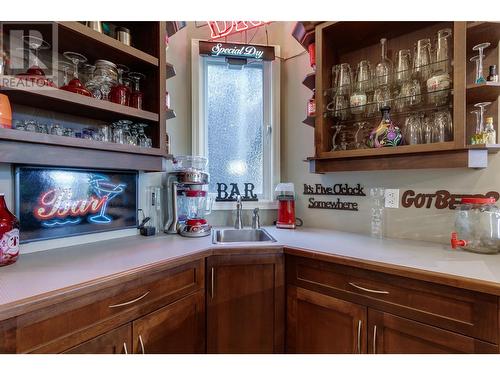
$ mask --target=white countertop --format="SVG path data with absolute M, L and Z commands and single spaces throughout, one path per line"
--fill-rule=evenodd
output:
M 15 264 L 5 267 L 0 267 L 0 312 L 7 304 L 11 306 L 19 301 L 101 278 L 157 263 L 171 261 L 198 254 L 203 257 L 207 250 L 228 247 L 228 245 L 212 246 L 211 237 L 193 239 L 174 236 L 161 235 L 153 237 L 134 236 L 22 255 Z M 459 250 L 453 250 L 448 246 L 426 242 L 390 239 L 379 240 L 364 235 L 321 229 L 303 228 L 295 230 L 288 230 L 265 227 L 278 241 L 272 245 L 306 250 L 395 266 L 400 266 L 490 283 L 497 283 L 500 291 L 500 255 L 483 255 L 470 253 Z M 242 247 L 269 246 L 269 244 L 243 244 L 230 247 Z

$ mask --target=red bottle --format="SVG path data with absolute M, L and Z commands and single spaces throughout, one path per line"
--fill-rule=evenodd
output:
M 15 216 L 8 210 L 4 197 L 4 194 L 0 193 L 0 267 L 14 263 L 17 259 L 19 254 L 19 222 Z

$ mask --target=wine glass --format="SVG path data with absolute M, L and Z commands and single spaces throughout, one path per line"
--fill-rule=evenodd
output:
M 475 63 L 475 74 L 474 83 L 482 82 L 480 81 L 483 79 L 485 78 L 483 77 L 482 76 L 482 69 L 480 69 L 480 57 L 481 56 L 477 55 L 470 58 L 470 61 Z M 484 54 L 483 57 L 484 59 Z
M 130 78 L 134 81 L 135 85 L 130 97 L 130 106 L 134 108 L 141 109 L 143 108 L 143 100 L 144 96 L 143 92 L 140 91 L 140 81 L 141 79 L 145 79 L 146 76 L 142 73 L 138 72 L 130 72 L 128 75 L 129 79 Z
M 50 86 L 54 87 L 53 82 L 45 77 L 45 73 L 40 66 L 39 51 L 44 50 L 50 49 L 50 44 L 41 38 L 34 36 L 29 35 L 27 36 L 23 36 L 23 41 L 26 45 L 29 50 L 33 51 L 32 55 L 34 56 L 33 61 L 30 66 L 25 73 L 21 73 L 17 75 L 18 77 L 32 81 L 45 86 Z
M 481 43 L 477 45 L 476 45 L 472 48 L 474 51 L 478 51 L 478 62 L 476 66 L 476 84 L 481 84 L 486 82 L 486 80 L 483 74 L 483 58 L 484 56 L 483 51 L 491 45 L 491 43 L 487 42 L 483 43 Z
M 110 94 L 110 100 L 115 103 L 123 105 L 129 106 L 131 91 L 129 86 L 124 82 L 123 78 L 123 74 L 128 73 L 130 69 L 126 66 L 121 64 L 117 64 L 118 80 L 118 84 L 112 87 Z
M 70 73 L 72 74 L 71 70 L 72 66 L 72 64 L 68 62 L 64 61 L 59 61 L 58 63 L 58 67 L 63 74 L 62 80 L 63 78 L 63 84 L 60 86 L 66 86 L 69 82 Z
M 87 61 L 87 58 L 79 53 L 67 51 L 63 53 L 64 57 L 71 61 L 74 66 L 73 74 L 73 78 L 68 84 L 61 87 L 61 89 L 67 91 L 75 93 L 82 95 L 91 97 L 92 95 L 89 90 L 85 88 L 79 78 L 78 73 L 78 65 Z
M 336 139 L 339 133 L 343 128 L 343 125 L 339 124 L 332 126 L 333 130 L 334 128 L 334 133 L 332 137 L 332 151 L 336 151 L 340 149 L 340 146 L 336 144 Z
M 491 104 L 491 102 L 483 102 L 479 103 L 473 104 L 475 105 L 473 106 L 479 109 L 479 133 L 477 133 L 479 137 L 482 137 L 482 135 L 484 132 L 484 116 L 485 108 Z M 485 142 L 481 142 L 479 143 L 483 143 Z
M 125 144 L 123 129 L 123 127 L 121 121 L 122 120 L 115 122 L 112 124 L 112 142 L 120 144 Z

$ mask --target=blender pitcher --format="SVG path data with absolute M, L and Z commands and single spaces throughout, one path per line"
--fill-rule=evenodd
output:
M 295 217 L 295 198 L 294 183 L 279 183 L 275 190 L 276 194 L 276 198 L 278 202 L 278 218 L 276 222 L 276 228 L 294 229 L 298 226 L 302 226 L 302 220 Z

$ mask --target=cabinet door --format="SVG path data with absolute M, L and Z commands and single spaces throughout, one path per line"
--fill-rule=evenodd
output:
M 368 316 L 368 348 L 369 353 L 386 354 L 435 354 L 458 353 L 498 353 L 498 346 L 452 332 L 375 310 L 369 309 Z
M 336 354 L 359 353 L 366 353 L 366 318 L 367 314 L 366 307 L 308 290 L 288 285 L 287 292 L 287 353 L 332 353 Z
M 207 318 L 207 353 L 282 353 L 284 345 L 284 268 L 282 254 L 255 254 L 253 255 L 213 256 L 208 259 L 207 266 Z
M 132 329 L 131 324 L 127 324 L 115 329 L 83 343 L 64 352 L 66 354 L 128 354 L 131 349 L 131 337 Z
M 133 345 L 134 353 L 153 354 L 164 354 L 187 353 L 192 354 L 205 352 L 205 322 L 204 295 L 203 291 L 199 291 L 136 320 L 132 322 L 133 328 Z

